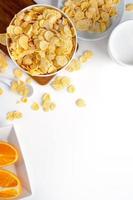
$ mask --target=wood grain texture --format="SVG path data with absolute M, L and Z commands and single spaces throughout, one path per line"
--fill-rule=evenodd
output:
M 32 5 L 36 3 L 32 0 L 0 0 L 0 33 L 5 33 L 6 31 L 6 29 L 10 23 L 10 22 L 14 16 L 16 14 L 21 10 L 26 7 Z M 53 77 L 54 76 L 51 76 L 43 78 L 37 77 L 31 77 L 40 84 L 43 85 L 47 84 Z M 4 46 L 0 44 L 0 49 L 8 55 L 7 48 Z

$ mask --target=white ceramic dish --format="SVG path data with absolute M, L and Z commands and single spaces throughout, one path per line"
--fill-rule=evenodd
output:
M 107 29 L 108 30 L 102 33 L 93 33 L 85 31 L 81 31 L 83 32 L 79 31 L 77 32 L 78 38 L 85 39 L 89 41 L 93 41 L 102 39 L 108 37 L 111 33 L 114 28 L 119 24 L 122 18 L 124 12 L 125 6 L 125 0 L 121 0 L 121 1 L 118 5 L 117 7 L 118 11 L 118 15 L 117 16 L 112 18 L 112 25 Z M 59 8 L 62 8 L 64 4 L 64 1 L 66 0 L 60 0 L 59 2 L 58 0 L 58 4 L 57 2 Z
M 113 31 L 109 39 L 108 46 L 108 50 L 109 54 L 113 60 L 114 60 L 118 63 L 125 66 L 133 66 L 133 20 L 130 20 L 126 21 L 117 26 Z
M 30 196 L 32 193 L 30 183 L 26 166 L 23 156 L 22 152 L 17 135 L 16 131 L 15 130 L 14 126 L 10 125 L 7 126 L 1 127 L 0 128 L 0 140 L 3 141 L 8 142 L 17 148 L 17 149 L 19 153 L 19 159 L 15 164 L 10 166 L 4 167 L 4 169 L 6 169 L 16 174 L 19 178 L 21 182 L 22 186 L 22 194 L 14 200 L 18 200 L 22 198 Z

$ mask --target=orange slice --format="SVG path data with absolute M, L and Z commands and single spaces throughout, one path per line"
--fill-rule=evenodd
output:
M 2 167 L 10 165 L 14 163 L 18 160 L 18 153 L 16 149 L 11 145 L 8 143 L 0 141 L 0 167 Z
M 20 181 L 16 175 L 11 172 L 10 172 L 6 170 L 0 170 L 0 199 L 3 200 L 14 199 L 20 195 L 22 191 L 22 187 Z

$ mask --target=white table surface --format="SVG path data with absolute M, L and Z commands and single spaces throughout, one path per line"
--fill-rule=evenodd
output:
M 28 104 L 16 104 L 18 97 L 5 88 L 5 94 L 0 97 L 0 127 L 9 123 L 5 119 L 7 111 L 17 110 L 22 111 L 24 116 L 23 119 L 14 122 L 28 168 L 33 195 L 26 200 L 90 200 L 133 200 L 133 107 L 133 68 L 125 68 L 114 63 L 109 57 L 107 53 L 107 40 L 97 42 L 79 41 L 80 50 L 78 54 L 89 48 L 94 51 L 94 57 L 91 61 L 84 65 L 80 71 L 75 73 L 62 72 L 63 75 L 69 75 L 77 89 L 76 94 L 68 94 L 66 91 L 56 92 L 49 86 L 43 86 L 33 83 L 35 93 L 30 99 Z M 31 110 L 30 106 L 32 102 L 39 101 L 41 96 L 44 92 L 48 92 L 52 95 L 53 99 L 57 104 L 57 109 L 53 112 L 46 113 L 42 111 L 36 112 Z M 78 97 L 84 98 L 87 103 L 87 107 L 83 109 L 78 108 L 73 104 Z M 10 69 L 7 74 L 11 74 L 14 65 L 10 60 Z M 133 18 L 133 14 L 125 14 L 124 19 Z

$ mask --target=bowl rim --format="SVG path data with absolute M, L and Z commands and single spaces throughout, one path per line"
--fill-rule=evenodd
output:
M 17 13 L 15 14 L 7 28 L 11 25 L 12 25 L 13 22 L 17 14 L 18 15 L 20 13 L 25 11 L 28 10 L 32 9 L 34 7 L 43 7 L 53 9 L 58 11 L 64 16 L 65 16 L 71 25 L 74 31 L 75 35 L 75 44 L 73 54 L 71 58 L 67 64 L 55 72 L 47 74 L 43 74 L 33 75 L 29 72 L 24 69 L 19 65 L 18 64 L 14 59 L 11 54 L 10 50 L 9 49 L 8 41 L 8 37 L 6 37 L 6 44 L 9 55 L 12 60 L 15 64 L 19 68 L 24 72 L 29 75 L 35 77 L 41 77 L 39 78 L 43 77 L 41 78 L 46 77 L 50 77 L 55 75 L 60 72 L 64 69 L 67 68 L 67 67 L 71 62 L 75 55 L 76 54 L 78 41 L 77 36 L 77 32 L 75 27 L 72 21 L 61 9 L 51 5 L 47 4 L 34 4 L 36 5 L 31 5 L 24 8 Z

